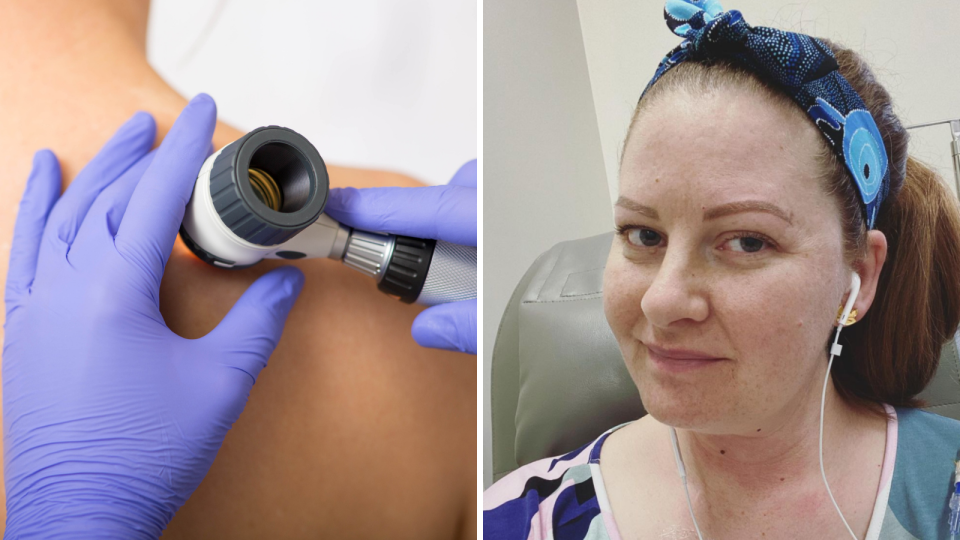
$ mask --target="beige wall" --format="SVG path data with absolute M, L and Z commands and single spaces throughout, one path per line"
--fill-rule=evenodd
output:
M 485 403 L 489 403 L 489 363 L 499 320 L 513 287 L 537 255 L 558 241 L 586 236 L 613 228 L 609 202 L 615 199 L 617 161 L 635 101 L 665 53 L 681 41 L 665 27 L 661 0 L 485 0 L 484 7 L 484 298 L 483 323 Z M 933 0 L 912 1 L 822 0 L 799 2 L 780 0 L 743 0 L 723 3 L 726 8 L 741 10 L 748 22 L 830 38 L 863 53 L 893 97 L 905 125 L 960 117 L 960 62 L 955 33 L 960 27 L 960 2 Z M 953 187 L 949 128 L 940 126 L 912 130 L 911 154 L 934 165 Z M 488 405 L 484 411 L 484 480 L 490 484 L 490 434 Z

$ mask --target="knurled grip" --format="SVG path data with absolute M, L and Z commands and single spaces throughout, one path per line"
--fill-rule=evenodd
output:
M 459 245 L 443 241 L 437 241 L 424 285 L 416 302 L 420 304 L 430 306 L 438 304 L 477 298 L 477 256 L 476 247 Z
M 352 229 L 342 259 L 345 264 L 377 279 L 379 289 L 407 303 L 417 303 L 428 306 L 477 298 L 477 263 L 476 248 L 441 241 L 403 236 L 385 235 Z

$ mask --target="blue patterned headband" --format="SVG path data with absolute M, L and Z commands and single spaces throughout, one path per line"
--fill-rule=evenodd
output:
M 878 208 L 888 193 L 890 184 L 888 159 L 877 125 L 860 97 L 838 70 L 838 65 L 832 51 L 822 41 L 810 36 L 767 27 L 751 27 L 737 10 L 723 11 L 718 0 L 666 0 L 664 15 L 670 29 L 685 40 L 665 56 L 640 99 L 664 73 L 683 61 L 723 57 L 729 58 L 777 83 L 811 118 L 852 175 L 863 203 L 868 229 L 873 229 Z

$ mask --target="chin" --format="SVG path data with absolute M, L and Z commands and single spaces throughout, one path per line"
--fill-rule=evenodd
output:
M 648 414 L 662 424 L 682 429 L 695 430 L 702 430 L 713 424 L 714 418 L 706 411 L 694 404 L 669 404 L 665 405 L 655 400 L 647 409 Z M 645 400 L 643 405 L 648 406 Z
M 647 374 L 634 375 L 634 381 L 640 393 L 645 410 L 655 419 L 662 424 L 678 428 L 696 430 L 709 430 L 717 425 L 725 416 L 725 407 L 713 398 L 720 388 L 714 386 L 710 388 L 680 388 L 655 380 Z

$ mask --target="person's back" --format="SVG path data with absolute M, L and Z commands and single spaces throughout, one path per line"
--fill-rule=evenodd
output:
M 229 434 L 206 479 L 172 521 L 163 538 L 298 538 L 303 537 L 380 538 L 388 530 L 392 538 L 442 538 L 475 536 L 476 363 L 468 356 L 417 347 L 410 335 L 410 325 L 421 308 L 405 305 L 380 293 L 370 279 L 332 260 L 294 261 L 306 274 L 306 283 L 268 368 L 259 378 L 244 413 Z M 118 126 L 138 108 L 152 113 L 158 122 L 158 144 L 186 102 L 151 70 L 144 55 L 147 3 L 75 2 L 5 2 L 0 11 L 9 28 L 0 35 L 0 63 L 6 76 L 0 84 L 0 110 L 4 111 L 5 129 L 0 132 L 0 153 L 8 167 L 0 189 L 8 205 L 0 214 L 0 242 L 9 247 L 17 207 L 36 149 L 49 147 L 60 157 L 65 186 Z M 161 311 L 168 326 L 183 337 L 198 338 L 213 328 L 256 277 L 284 262 L 266 261 L 246 270 L 226 271 L 199 261 L 178 239 L 161 287 Z M 415 180 L 396 174 L 329 166 L 331 186 L 419 185 Z M 218 150 L 244 133 L 220 122 L 213 140 Z M 0 263 L 0 277 L 6 277 L 7 254 Z

